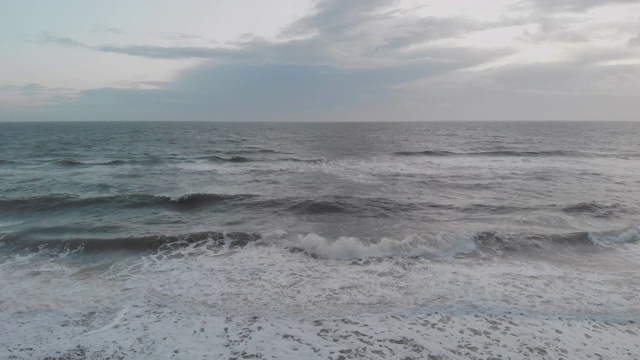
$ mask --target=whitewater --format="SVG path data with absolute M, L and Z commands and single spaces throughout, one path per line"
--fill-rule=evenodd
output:
M 598 358 L 637 359 L 640 352 L 640 190 L 639 123 L 513 122 L 306 124 L 264 123 L 2 123 L 0 131 L 0 359 L 297 358 L 339 359 Z

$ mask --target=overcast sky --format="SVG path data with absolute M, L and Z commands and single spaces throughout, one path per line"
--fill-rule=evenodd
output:
M 224 121 L 387 121 L 460 120 L 640 120 L 640 0 L 534 0 L 496 1 L 464 0 L 431 1 L 339 0 L 310 1 L 294 0 L 159 0 L 113 1 L 59 0 L 55 1 L 17 0 L 0 3 L 0 121 L 57 120 L 201 120 Z

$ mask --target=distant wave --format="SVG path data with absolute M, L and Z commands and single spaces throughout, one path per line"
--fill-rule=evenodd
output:
M 384 198 L 374 198 L 343 196 L 328 196 L 314 199 L 304 199 L 294 198 L 282 199 L 287 211 L 302 215 L 343 214 L 357 214 L 358 216 L 373 217 L 388 217 L 395 213 L 404 213 L 429 208 L 433 208 L 442 207 L 447 208 L 450 206 L 431 203 L 403 203 Z
M 51 162 L 54 163 L 54 164 L 64 166 L 74 166 L 83 165 L 85 164 L 79 161 L 63 159 L 64 160 L 55 160 Z
M 521 211 L 559 211 L 570 214 L 581 214 L 602 218 L 611 218 L 628 211 L 625 207 L 618 204 L 607 205 L 596 203 L 558 204 L 493 204 L 475 203 L 458 205 L 410 200 L 396 200 L 380 197 L 337 196 L 299 197 L 270 197 L 247 193 L 235 194 L 201 193 L 185 193 L 176 195 L 128 194 L 90 197 L 85 198 L 70 194 L 56 194 L 17 199 L 0 200 L 0 208 L 6 211 L 55 211 L 98 206 L 102 208 L 137 209 L 159 207 L 177 210 L 205 209 L 209 207 L 216 211 L 232 211 L 246 209 L 260 209 L 302 215 L 324 216 L 329 215 L 349 215 L 359 217 L 387 218 L 394 217 L 421 216 L 434 211 L 464 214 L 508 214 Z
M 202 158 L 204 159 L 215 162 L 226 162 L 241 163 L 255 161 L 257 160 L 249 158 L 248 157 L 240 156 L 232 156 L 228 157 L 218 156 L 209 156 Z
M 227 162 L 238 163 L 257 162 L 280 161 L 300 162 L 309 163 L 322 163 L 326 161 L 326 158 L 304 159 L 292 157 L 270 158 L 255 158 L 240 156 L 234 155 L 236 156 L 223 157 L 225 156 L 208 156 L 200 158 L 213 162 Z
M 234 195 L 220 194 L 216 194 L 195 193 L 193 194 L 185 194 L 177 196 L 160 196 L 145 194 L 131 194 L 83 198 L 73 195 L 61 194 L 9 200 L 0 200 L 0 207 L 4 210 L 15 211 L 19 210 L 34 211 L 61 210 L 61 209 L 82 207 L 99 205 L 104 206 L 108 205 L 133 208 L 155 206 L 168 206 L 182 208 L 190 208 L 227 201 L 242 200 L 251 198 L 257 196 L 250 194 L 238 194 Z
M 70 159 L 58 159 L 51 162 L 56 165 L 73 167 L 74 166 L 87 166 L 108 165 L 119 165 L 126 164 L 128 161 L 120 160 L 96 161 L 81 161 Z
M 587 154 L 573 151 L 554 150 L 550 151 L 526 151 L 504 150 L 490 151 L 468 152 L 455 152 L 435 150 L 426 150 L 422 151 L 405 151 L 395 152 L 394 155 L 401 156 L 485 156 L 508 157 L 535 157 L 572 156 L 587 156 Z
M 298 162 L 306 163 L 321 164 L 326 163 L 326 158 L 303 159 L 297 158 L 293 158 L 289 157 L 291 158 L 285 158 L 277 159 L 281 161 Z
M 0 165 L 10 164 L 15 163 L 14 161 L 0 159 Z
M 461 153 L 457 153 L 446 151 L 429 150 L 426 150 L 422 151 L 405 151 L 395 152 L 394 155 L 403 156 L 443 156 L 460 155 L 464 155 Z
M 246 149 L 230 150 L 225 153 L 228 154 L 233 155 L 240 154 L 286 154 L 286 153 L 275 150 L 269 149 L 265 149 L 258 148 L 254 149 Z
M 610 217 L 620 212 L 624 212 L 625 210 L 621 205 L 617 204 L 606 205 L 593 202 L 588 203 L 580 203 L 567 206 L 561 209 L 564 212 L 573 214 L 578 213 L 590 214 L 599 217 Z
M 174 203 L 181 206 L 196 206 L 217 203 L 227 201 L 239 201 L 257 197 L 257 195 L 249 194 L 221 194 L 199 193 L 191 193 L 169 197 L 169 200 Z M 163 200 L 167 197 L 158 197 L 159 199 Z

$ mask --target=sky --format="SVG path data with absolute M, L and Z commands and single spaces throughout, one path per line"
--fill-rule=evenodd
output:
M 131 121 L 154 120 L 229 121 L 427 121 L 456 120 L 640 120 L 640 0 L 456 0 L 438 1 L 394 0 L 137 0 L 133 1 L 43 0 L 8 0 L 0 3 L 0 121 Z

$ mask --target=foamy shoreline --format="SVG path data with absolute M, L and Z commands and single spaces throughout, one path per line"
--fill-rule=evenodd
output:
M 227 316 L 191 313 L 165 306 L 152 307 L 134 304 L 121 309 L 67 315 L 47 312 L 0 315 L 3 326 L 0 332 L 0 357 L 18 359 L 46 358 L 83 359 L 108 359 L 112 358 L 145 359 L 253 358 L 382 359 L 412 358 L 421 359 L 511 358 L 580 359 L 596 358 L 635 359 L 640 351 L 640 325 L 635 322 L 618 323 L 594 319 L 541 318 L 517 315 L 450 314 L 382 315 L 362 314 L 339 318 L 290 318 L 255 316 Z

